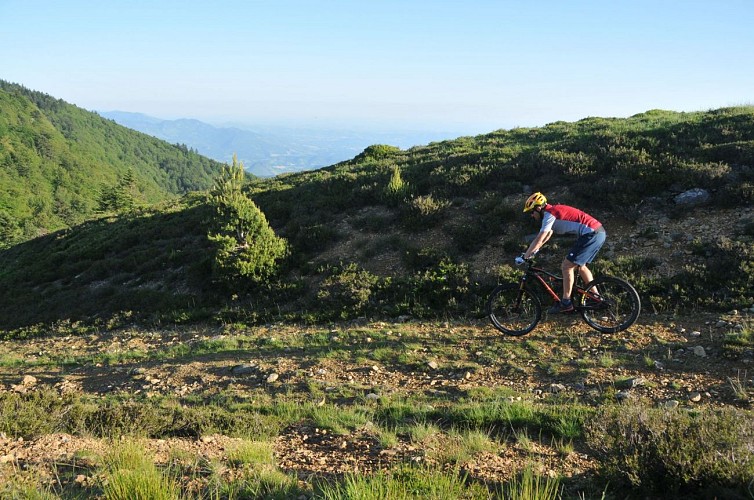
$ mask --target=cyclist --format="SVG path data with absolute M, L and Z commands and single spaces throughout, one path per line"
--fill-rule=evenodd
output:
M 523 212 L 531 212 L 531 216 L 536 220 L 541 222 L 540 232 L 536 236 L 522 256 L 516 258 L 516 262 L 520 263 L 536 254 L 545 243 L 549 240 L 553 233 L 562 234 L 573 234 L 578 235 L 576 241 L 562 262 L 563 288 L 561 300 L 552 306 L 548 313 L 562 313 L 574 311 L 574 307 L 571 298 L 572 288 L 575 281 L 575 271 L 577 267 L 580 275 L 585 284 L 593 280 L 593 275 L 586 265 L 592 262 L 605 241 L 606 233 L 601 223 L 593 217 L 577 208 L 560 204 L 554 205 L 548 204 L 545 196 L 541 192 L 536 192 L 527 199 L 524 205 Z

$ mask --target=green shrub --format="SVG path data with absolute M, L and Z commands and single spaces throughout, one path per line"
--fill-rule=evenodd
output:
M 477 310 L 482 299 L 478 293 L 477 284 L 472 282 L 467 264 L 454 262 L 442 252 L 430 249 L 410 250 L 404 253 L 404 263 L 415 272 L 410 275 L 392 277 L 381 280 L 374 288 L 374 296 L 375 304 L 381 313 L 393 315 L 410 314 L 420 317 L 439 317 L 459 314 L 464 315 Z
M 754 302 L 754 290 L 751 286 L 751 277 L 754 271 L 754 248 L 747 242 L 722 237 L 716 240 L 699 240 L 692 243 L 689 247 L 696 259 L 690 259 L 685 263 L 680 271 L 673 275 L 667 275 L 661 265 L 661 260 L 655 257 L 622 257 L 611 260 L 599 259 L 593 267 L 595 275 L 606 274 L 622 277 L 632 283 L 644 300 L 650 301 L 656 309 L 669 310 L 680 308 L 699 307 L 721 310 L 748 307 Z
M 627 484 L 644 492 L 664 495 L 673 492 L 698 492 L 702 487 L 709 491 L 719 491 L 723 487 L 747 493 L 754 471 L 754 422 L 747 413 L 732 408 L 722 409 L 706 408 L 695 411 L 676 409 L 650 408 L 640 405 L 605 408 L 586 424 L 587 443 L 599 454 L 606 476 L 618 484 Z
M 362 214 L 352 221 L 353 227 L 361 231 L 364 231 L 372 233 L 379 233 L 388 232 L 396 226 L 396 215 L 391 211 L 385 211 L 383 212 L 378 212 Z
M 70 422 L 78 420 L 79 415 L 87 412 L 85 405 L 72 396 L 66 395 L 61 397 L 55 390 L 46 390 L 32 391 L 26 394 L 11 392 L 0 393 L 0 433 L 15 437 L 30 437 L 58 432 L 67 432 L 70 428 Z
M 302 224 L 294 223 L 294 227 L 292 231 L 291 244 L 296 252 L 308 254 L 325 250 L 340 239 L 341 235 L 332 223 L 314 223 L 310 224 L 306 223 Z
M 321 282 L 317 295 L 319 305 L 326 314 L 344 319 L 356 317 L 367 310 L 370 305 L 374 289 L 379 280 L 376 276 L 361 268 L 356 264 L 352 263 L 344 266 L 329 269 L 329 275 Z
M 737 231 L 739 235 L 751 237 L 754 236 L 754 217 L 749 217 L 747 218 L 741 219 L 737 225 Z
M 378 160 L 393 157 L 401 152 L 400 148 L 394 146 L 381 144 L 378 144 L 369 146 L 361 153 L 354 158 L 358 161 L 369 160 Z
M 431 313 L 443 315 L 451 315 L 465 312 L 467 303 L 472 299 L 472 294 L 470 294 L 471 280 L 467 264 L 454 262 L 448 258 L 443 258 L 436 266 L 414 275 L 409 281 L 413 291 L 413 303 L 412 312 L 421 315 Z
M 403 212 L 402 221 L 405 226 L 411 229 L 427 229 L 432 227 L 440 220 L 444 210 L 450 206 L 450 202 L 446 200 L 437 200 L 431 194 L 424 196 L 411 197 L 405 200 L 405 205 L 403 205 Z
M 523 238 L 506 238 L 502 243 L 503 250 L 506 254 L 500 257 L 503 258 L 509 255 L 522 253 L 526 250 L 526 246 L 523 242 Z
M 70 394 L 61 395 L 54 389 L 32 390 L 26 394 L 12 392 L 0 393 L 0 432 L 9 436 L 27 438 L 59 432 L 109 438 L 124 436 L 159 438 L 172 437 L 196 437 L 207 434 L 219 433 L 256 439 L 273 435 L 279 431 L 279 425 L 286 425 L 290 423 L 275 416 L 260 412 L 256 408 L 239 406 L 227 403 L 191 405 L 181 404 L 169 399 L 144 401 L 130 399 L 122 400 L 114 397 L 90 399 Z
M 751 286 L 751 277 L 754 272 L 754 249 L 750 243 L 732 240 L 726 237 L 722 237 L 714 241 L 695 241 L 692 247 L 694 254 L 703 260 L 686 264 L 682 272 L 670 278 L 670 285 L 679 304 L 683 306 L 699 306 L 719 310 L 748 307 L 754 302 L 754 290 Z
M 754 182 L 750 181 L 742 181 L 734 184 L 724 186 L 712 197 L 715 201 L 716 205 L 724 207 L 733 207 L 743 205 L 751 205 L 754 201 Z
M 754 165 L 754 141 L 750 140 L 745 141 L 727 142 L 720 144 L 703 144 L 700 152 L 711 161 L 720 161 L 732 164 L 743 164 Z
M 477 251 L 483 247 L 490 238 L 498 234 L 490 227 L 483 224 L 465 223 L 446 226 L 445 231 L 450 235 L 454 244 L 455 248 L 462 252 L 472 252 Z

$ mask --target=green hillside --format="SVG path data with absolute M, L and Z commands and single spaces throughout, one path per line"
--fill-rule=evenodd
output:
M 479 312 L 490 283 L 515 271 L 507 264 L 526 247 L 526 237 L 539 229 L 520 212 L 525 197 L 533 191 L 544 191 L 552 200 L 584 208 L 604 222 L 609 231 L 608 243 L 596 265 L 597 270 L 629 277 L 656 311 L 685 307 L 742 308 L 754 305 L 752 281 L 754 218 L 754 107 L 742 107 L 692 113 L 651 111 L 625 119 L 589 118 L 573 123 L 558 122 L 539 128 L 505 130 L 400 151 L 388 146 L 371 146 L 355 159 L 318 171 L 280 177 L 255 184 L 255 199 L 279 233 L 290 240 L 296 268 L 319 277 L 320 309 L 329 307 L 334 314 L 350 315 L 376 311 L 397 314 L 449 314 Z M 704 189 L 710 200 L 698 207 L 676 202 L 676 197 L 691 189 Z M 556 270 L 567 242 L 553 242 L 541 258 Z M 390 190 L 396 172 L 402 185 L 399 190 Z
M 80 223 L 91 218 L 100 207 L 104 193 L 123 185 L 123 180 L 128 178 L 128 194 L 136 205 L 150 204 L 192 191 L 208 189 L 221 164 L 198 155 L 184 146 L 172 145 L 120 126 L 95 114 L 45 94 L 0 80 L 0 229 L 1 247 Z
M 0 253 L 0 327 L 18 327 L 42 321 L 99 319 L 146 314 L 160 320 L 211 314 L 229 321 L 265 321 L 285 319 L 316 321 L 363 317 L 481 317 L 486 295 L 494 284 L 517 273 L 511 261 L 526 245 L 526 236 L 538 230 L 520 210 L 529 192 L 543 190 L 551 200 L 583 207 L 605 223 L 609 237 L 594 270 L 630 278 L 641 294 L 647 313 L 693 308 L 714 309 L 751 308 L 754 304 L 754 211 L 754 107 L 739 107 L 692 113 L 651 111 L 628 118 L 589 118 L 573 123 L 558 122 L 537 128 L 505 130 L 402 150 L 387 145 L 373 145 L 353 159 L 324 169 L 251 182 L 248 191 L 278 234 L 288 240 L 290 251 L 277 276 L 255 286 L 222 287 L 213 280 L 206 236 L 211 213 L 202 197 L 193 197 L 137 214 L 91 223 L 16 246 Z M 544 264 L 557 270 L 567 242 L 554 239 L 541 257 Z M 710 198 L 699 206 L 682 204 L 677 196 L 690 189 L 704 189 Z

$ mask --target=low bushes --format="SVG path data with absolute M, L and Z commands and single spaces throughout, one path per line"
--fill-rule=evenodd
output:
M 693 411 L 624 405 L 604 408 L 586 425 L 586 435 L 588 444 L 601 455 L 601 462 L 605 475 L 617 484 L 625 484 L 648 493 L 712 492 L 732 499 L 732 492 L 752 494 L 749 489 L 754 472 L 754 422 L 747 413 L 733 408 L 717 409 L 710 408 Z
M 423 269 L 418 270 L 406 277 L 379 277 L 353 264 L 329 267 L 324 270 L 326 274 L 318 286 L 315 302 L 304 305 L 313 315 L 322 319 L 351 319 L 364 315 L 383 315 L 394 316 L 409 314 L 418 317 L 432 317 L 438 314 L 444 314 L 449 316 L 467 314 L 477 308 L 480 297 L 472 282 L 468 267 L 464 264 L 459 264 L 446 257 L 442 257 L 440 261 Z

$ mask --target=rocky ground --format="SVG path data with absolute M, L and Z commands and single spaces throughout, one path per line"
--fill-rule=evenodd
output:
M 62 393 L 162 395 L 206 395 L 223 391 L 266 395 L 273 399 L 284 394 L 311 397 L 306 388 L 315 385 L 323 388 L 319 404 L 332 403 L 343 386 L 359 393 L 364 400 L 381 396 L 419 395 L 449 401 L 484 387 L 542 400 L 564 393 L 587 404 L 599 405 L 609 391 L 626 404 L 640 400 L 660 406 L 732 406 L 751 409 L 754 368 L 754 351 L 725 342 L 730 335 L 752 327 L 751 313 L 734 311 L 729 314 L 673 318 L 645 314 L 629 331 L 611 337 L 590 330 L 577 316 L 550 318 L 525 338 L 505 338 L 485 323 L 378 323 L 317 328 L 280 325 L 234 331 L 212 327 L 184 327 L 162 331 L 131 328 L 78 335 L 0 341 L 0 390 L 26 393 L 51 387 Z M 276 463 L 282 470 L 295 473 L 303 482 L 314 476 L 379 470 L 401 461 L 432 461 L 434 444 L 420 445 L 402 437 L 390 446 L 382 445 L 372 427 L 366 426 L 346 435 L 316 428 L 303 421 L 282 431 L 274 443 Z M 404 366 L 390 358 L 381 361 L 357 356 L 314 356 L 304 348 L 250 349 L 150 360 L 144 356 L 178 346 L 238 336 L 292 345 L 307 335 L 324 335 L 334 343 L 369 346 L 369 331 L 382 336 L 379 344 L 409 345 L 415 353 L 414 361 Z M 588 478 L 598 465 L 584 449 L 563 455 L 555 445 L 534 441 L 478 454 L 462 465 L 472 478 L 497 483 L 504 481 L 536 455 L 543 472 Z M 35 436 L 24 439 L 0 434 L 0 467 L 42 468 L 55 463 L 68 463 L 83 452 L 102 453 L 110 444 L 105 440 L 62 434 Z M 209 460 L 222 460 L 239 439 L 218 435 L 145 441 L 157 461 L 166 460 L 170 450 L 181 449 Z M 127 353 L 140 353 L 145 360 L 106 362 L 101 360 Z M 86 474 L 76 480 L 87 482 Z

